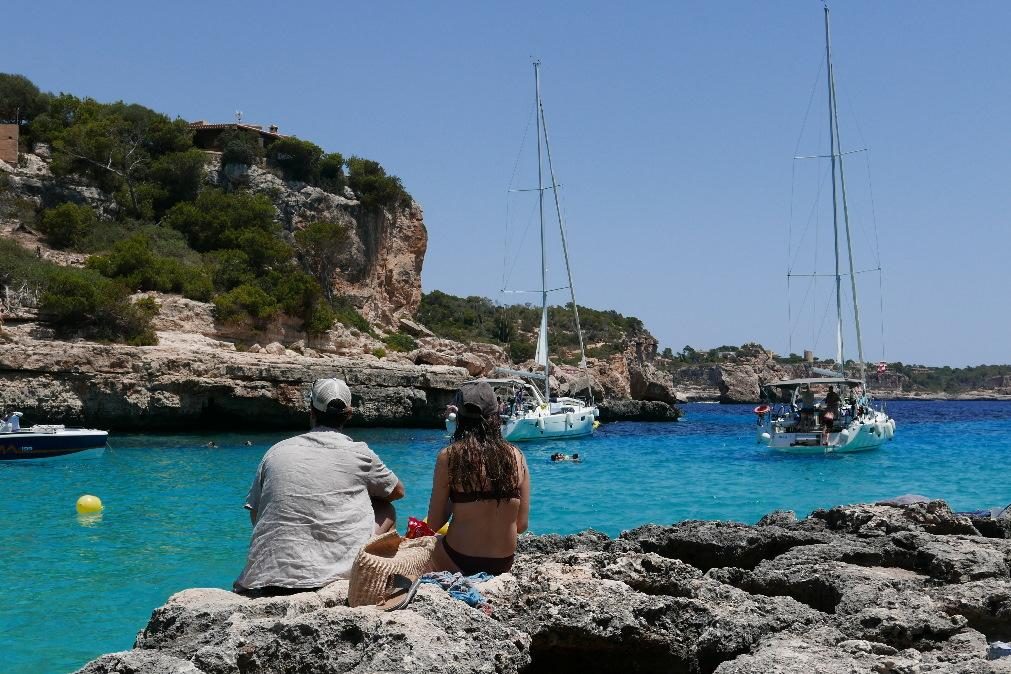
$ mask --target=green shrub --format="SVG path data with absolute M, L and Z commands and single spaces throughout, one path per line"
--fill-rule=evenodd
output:
M 182 201 L 192 201 L 197 198 L 204 176 L 204 168 L 207 158 L 204 152 L 194 147 L 185 151 L 166 154 L 153 162 L 146 180 L 152 185 L 151 199 L 155 213 L 162 213 L 175 204 Z
M 242 237 L 252 231 L 258 231 L 274 234 L 280 234 L 280 227 L 274 220 L 276 213 L 274 207 L 265 196 L 242 193 L 228 193 L 215 189 L 208 189 L 201 192 L 195 202 L 185 202 L 177 204 L 168 211 L 163 220 L 164 225 L 183 233 L 192 248 L 202 252 L 231 248 L 239 248 Z
M 386 350 L 381 347 L 375 347 L 371 353 L 375 356 L 379 358 L 385 358 L 387 354 Z
M 92 270 L 69 268 L 56 268 L 51 271 L 46 289 L 40 300 L 40 314 L 52 324 L 57 333 L 63 336 L 71 336 L 77 333 L 100 340 L 123 341 L 136 345 L 146 345 L 158 343 L 151 325 L 151 319 L 158 309 L 149 303 L 131 304 L 127 289 L 121 285 L 103 277 Z
M 395 176 L 387 174 L 385 170 L 378 162 L 357 157 L 352 157 L 347 160 L 348 174 L 348 181 L 364 208 L 372 210 L 383 208 L 403 208 L 410 205 L 411 198 L 404 188 L 399 178 Z
M 304 330 L 310 335 L 321 335 L 328 331 L 334 324 L 336 320 L 336 314 L 332 308 L 324 302 L 320 301 L 315 305 L 305 321 Z
M 255 325 L 263 325 L 280 311 L 277 302 L 268 294 L 264 290 L 253 284 L 243 284 L 226 293 L 214 297 L 215 315 L 218 320 L 225 322 L 239 322 L 252 320 Z
M 344 186 L 347 184 L 344 168 L 345 159 L 340 153 L 330 153 L 324 155 L 319 163 L 317 185 L 322 189 L 331 193 L 340 195 L 343 191 Z
M 223 166 L 230 164 L 241 164 L 249 166 L 256 164 L 265 153 L 260 145 L 259 137 L 253 132 L 240 129 L 232 129 L 221 134 L 218 139 L 222 152 L 221 162 Z
M 232 249 L 225 249 L 209 252 L 204 257 L 205 263 L 210 272 L 213 282 L 214 288 L 220 291 L 227 291 L 246 283 L 252 283 L 256 277 L 251 269 L 248 256 L 243 251 Z
M 42 218 L 42 229 L 48 242 L 54 247 L 64 249 L 78 246 L 95 227 L 98 220 L 94 212 L 90 207 L 71 203 L 65 203 L 45 211 Z
M 392 350 L 399 352 L 408 352 L 417 349 L 417 341 L 410 335 L 398 332 L 387 335 L 384 339 L 385 344 Z
M 354 328 L 371 335 L 375 333 L 367 320 L 361 315 L 348 298 L 338 298 L 333 305 L 336 321 L 348 326 Z
M 181 293 L 190 298 L 205 301 L 210 298 L 213 289 L 210 277 L 203 268 L 188 265 L 176 259 L 159 253 L 152 244 L 151 238 L 143 234 L 137 234 L 116 244 L 107 255 L 94 256 L 88 260 L 88 267 L 96 270 L 104 276 L 118 280 L 132 291 L 153 291 Z
M 516 363 L 520 363 L 531 359 L 535 356 L 536 350 L 536 344 L 532 341 L 515 341 L 510 344 L 509 350 L 511 359 Z
M 267 161 L 271 165 L 281 169 L 286 179 L 291 180 L 313 183 L 318 179 L 320 163 L 324 153 L 322 149 L 313 143 L 293 137 L 286 137 L 276 140 L 267 147 L 266 152 Z

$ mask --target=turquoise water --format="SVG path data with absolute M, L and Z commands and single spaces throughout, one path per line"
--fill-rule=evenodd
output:
M 198 586 L 228 588 L 243 565 L 250 527 L 242 502 L 263 451 L 286 434 L 202 435 L 114 436 L 104 456 L 95 459 L 32 465 L 0 464 L 0 575 L 8 580 L 0 617 L 0 658 L 5 673 L 63 672 L 74 669 L 101 653 L 129 648 L 152 611 L 177 590 Z M 775 508 L 792 508 L 802 515 L 815 508 L 914 493 L 947 499 L 957 510 L 1006 505 L 1011 497 L 1003 472 L 1011 447 L 1011 402 L 894 402 L 888 407 L 898 422 L 898 439 L 879 450 L 857 455 L 804 457 L 775 454 L 754 444 L 750 406 L 687 405 L 685 418 L 675 424 L 623 423 L 604 425 L 592 439 L 524 446 L 532 474 L 531 530 L 537 533 L 577 531 L 591 526 L 612 535 L 645 522 L 669 523 L 688 518 L 720 518 L 751 522 Z M 398 505 L 402 527 L 408 515 L 425 515 L 434 456 L 445 440 L 441 432 L 422 430 L 352 430 L 350 434 L 369 443 L 402 478 L 409 493 Z M 73 504 L 84 492 L 98 495 L 107 507 L 99 518 L 78 518 Z M 582 454 L 583 463 L 551 463 L 548 456 L 559 449 Z M 220 448 L 204 447 L 212 438 Z

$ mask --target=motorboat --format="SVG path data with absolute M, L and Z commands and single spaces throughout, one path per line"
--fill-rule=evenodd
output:
M 591 435 L 597 426 L 598 409 L 577 398 L 567 397 L 552 397 L 546 400 L 537 386 L 518 376 L 509 378 L 472 380 L 486 382 L 492 387 L 501 403 L 500 412 L 503 438 L 511 442 L 575 438 Z M 456 429 L 456 413 L 450 412 L 446 419 L 446 430 L 452 435 Z
M 36 425 L 24 428 L 20 427 L 21 412 L 14 412 L 8 420 L 0 422 L 0 461 L 42 460 L 73 457 L 78 458 L 98 456 L 103 453 L 107 443 L 108 432 L 94 429 L 70 428 L 63 425 Z
M 875 409 L 873 401 L 865 394 L 863 381 L 852 378 L 821 376 L 776 381 L 763 386 L 763 397 L 774 402 L 760 405 L 754 409 L 757 419 L 756 441 L 783 452 L 801 454 L 845 453 L 871 450 L 894 438 L 896 422 L 882 409 Z M 811 404 L 816 395 L 827 396 L 830 386 L 836 395 L 836 404 L 829 398 L 827 403 Z

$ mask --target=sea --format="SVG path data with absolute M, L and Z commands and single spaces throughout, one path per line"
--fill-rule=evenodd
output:
M 113 435 L 103 456 L 55 463 L 0 463 L 0 577 L 7 578 L 0 610 L 0 659 L 5 673 L 71 672 L 102 653 L 128 649 L 152 612 L 178 590 L 194 587 L 229 588 L 244 564 L 251 526 L 242 504 L 264 450 L 290 433 L 255 434 L 238 431 L 231 433 Z M 886 405 L 898 424 L 895 441 L 861 454 L 800 456 L 778 454 L 755 443 L 755 418 L 749 405 L 688 404 L 679 423 L 607 423 L 590 439 L 523 445 L 532 477 L 531 532 L 569 533 L 591 528 L 613 535 L 648 522 L 667 524 L 689 519 L 721 519 L 752 523 L 775 509 L 791 509 L 802 517 L 814 509 L 914 493 L 947 500 L 956 511 L 981 509 L 1011 504 L 1011 488 L 1004 472 L 1011 452 L 1011 402 L 894 401 Z M 369 443 L 406 484 L 407 496 L 396 504 L 402 532 L 408 516 L 425 516 L 436 452 L 448 442 L 444 431 L 408 429 L 350 429 L 349 435 Z M 83 493 L 99 496 L 106 507 L 99 516 L 78 516 L 74 504 Z M 579 453 L 581 462 L 551 462 L 552 452 Z

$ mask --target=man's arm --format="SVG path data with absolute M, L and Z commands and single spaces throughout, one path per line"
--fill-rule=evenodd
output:
M 397 485 L 396 486 L 389 496 L 387 496 L 385 500 L 389 501 L 393 501 L 401 499 L 405 496 L 406 490 L 403 482 L 398 479 Z

